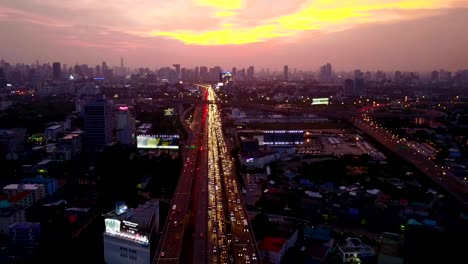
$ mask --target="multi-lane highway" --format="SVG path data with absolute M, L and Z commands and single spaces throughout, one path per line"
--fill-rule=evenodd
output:
M 228 150 L 222 130 L 220 112 L 216 103 L 209 104 L 208 115 L 208 216 L 209 221 L 208 228 L 208 233 L 209 249 L 212 245 L 212 256 L 209 260 L 209 263 L 258 263 L 258 252 L 248 219 L 241 192 L 238 184 L 233 165 L 233 160 Z M 208 90 L 208 100 L 211 102 L 217 102 L 216 96 L 211 86 Z
M 233 165 L 233 161 L 228 150 L 222 131 L 220 112 L 217 105 L 216 95 L 210 86 L 204 86 L 205 90 L 204 104 L 196 104 L 192 125 L 192 130 L 185 145 L 190 146 L 195 146 L 195 148 L 184 148 L 182 154 L 184 161 L 183 169 L 172 202 L 170 210 L 153 263 L 259 263 L 258 252 L 252 231 L 247 216 L 245 207 Z
M 187 256 L 186 250 L 194 249 L 191 246 L 182 248 L 182 244 L 189 244 L 193 245 L 192 241 L 187 236 L 187 230 L 190 226 L 191 214 L 194 210 L 196 215 L 197 205 L 193 209 L 192 196 L 192 187 L 197 186 L 192 184 L 195 179 L 204 178 L 200 173 L 199 162 L 204 156 L 200 154 L 200 150 L 197 146 L 202 145 L 204 141 L 203 132 L 206 123 L 207 105 L 196 105 L 194 111 L 191 129 L 186 126 L 186 128 L 189 132 L 188 137 L 182 151 L 183 167 L 172 201 L 170 210 L 159 243 L 157 251 L 154 258 L 153 263 L 179 263 L 186 262 L 186 259 L 192 259 L 192 256 Z M 195 146 L 193 149 L 191 146 Z
M 422 172 L 427 175 L 430 179 L 457 199 L 463 206 L 468 207 L 468 186 L 466 182 L 458 178 L 449 171 L 446 167 L 437 165 L 427 157 L 413 149 L 408 142 L 403 139 L 399 139 L 377 124 L 368 118 L 366 114 L 361 114 L 349 119 L 349 121 L 361 130 L 371 136 L 384 146 L 395 153 L 399 156 L 412 164 Z

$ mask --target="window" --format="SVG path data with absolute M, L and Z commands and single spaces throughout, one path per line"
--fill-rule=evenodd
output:
M 123 258 L 128 258 L 128 255 L 126 254 L 121 253 L 120 256 Z
M 135 256 L 131 256 L 133 255 L 129 256 L 130 259 L 136 261 L 137 259 L 137 257 Z

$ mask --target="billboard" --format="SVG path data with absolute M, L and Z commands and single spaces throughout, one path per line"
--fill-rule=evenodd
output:
M 312 105 L 328 105 L 329 103 L 329 98 L 313 98 L 312 101 Z
M 179 135 L 137 135 L 137 148 L 144 149 L 178 149 L 180 140 Z
M 271 130 L 267 131 L 263 131 L 264 143 L 262 144 L 267 145 L 298 145 L 303 144 L 304 140 L 304 131 L 300 130 Z
M 139 229 L 137 223 L 130 222 L 125 220 L 121 221 L 117 219 L 109 218 L 105 218 L 105 233 L 112 236 L 115 236 L 133 240 L 138 243 L 144 244 L 144 245 L 149 243 L 148 235 L 144 231 Z

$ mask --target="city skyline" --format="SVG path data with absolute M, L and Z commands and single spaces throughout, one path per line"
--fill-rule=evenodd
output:
M 468 1 L 402 1 L 386 0 L 376 4 L 371 1 L 359 1 L 352 5 L 335 1 L 284 1 L 268 5 L 267 1 L 213 1 L 204 0 L 159 2 L 142 1 L 137 4 L 121 1 L 108 4 L 90 0 L 80 4 L 66 3 L 53 0 L 39 1 L 0 2 L 0 34 L 8 37 L 0 46 L 0 54 L 6 61 L 28 63 L 37 60 L 51 63 L 57 61 L 69 65 L 86 63 L 93 66 L 106 60 L 110 65 L 118 65 L 122 56 L 129 67 L 145 66 L 151 68 L 178 63 L 188 68 L 203 65 L 220 65 L 224 68 L 234 66 L 279 69 L 288 64 L 289 69 L 315 70 L 329 61 L 335 69 L 344 71 L 357 69 L 374 70 L 431 71 L 435 69 L 457 70 L 468 68 L 464 58 L 468 57 L 468 29 L 464 26 L 468 12 Z

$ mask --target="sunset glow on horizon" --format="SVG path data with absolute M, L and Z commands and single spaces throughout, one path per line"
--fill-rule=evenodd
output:
M 274 57 L 279 61 L 290 61 L 299 65 L 310 65 L 309 56 L 316 63 L 330 60 L 347 68 L 355 58 L 341 54 L 353 44 L 357 50 L 362 48 L 360 61 L 368 61 L 369 66 L 374 64 L 371 60 L 380 49 L 387 50 L 388 59 L 379 61 L 382 65 L 396 65 L 408 58 L 419 54 L 420 43 L 439 43 L 425 46 L 426 54 L 436 54 L 430 63 L 439 61 L 436 49 L 442 48 L 451 54 L 442 58 L 454 65 L 462 64 L 460 53 L 468 53 L 465 48 L 468 39 L 463 21 L 468 15 L 468 0 L 354 0 L 350 1 L 330 0 L 147 0 L 134 1 L 130 0 L 99 1 L 95 0 L 69 1 L 57 0 L 34 0 L 14 1 L 0 0 L 0 33 L 7 37 L 0 48 L 2 56 L 15 60 L 23 59 L 60 57 L 72 61 L 85 59 L 100 60 L 114 56 L 133 56 L 135 61 L 149 63 L 152 55 L 164 61 L 172 60 L 169 50 L 176 50 L 180 60 L 192 63 L 201 58 L 220 62 L 241 61 L 254 53 L 259 64 L 271 63 Z M 391 41 L 399 37 L 399 42 L 383 41 L 387 36 Z M 52 47 L 55 53 L 48 52 L 45 47 Z M 441 34 L 451 39 L 435 38 Z M 44 45 L 35 45 L 39 38 Z M 224 52 L 225 46 L 231 49 L 229 53 Z M 421 62 L 418 68 L 430 64 Z
M 328 32 L 346 29 L 358 24 L 378 22 L 389 22 L 414 18 L 414 16 L 406 16 L 398 13 L 402 11 L 421 10 L 434 10 L 450 7 L 450 1 L 440 0 L 423 1 L 419 0 L 387 0 L 377 4 L 373 0 L 355 1 L 327 1 L 323 0 L 311 1 L 305 1 L 295 12 L 255 21 L 252 26 L 242 26 L 242 15 L 247 7 L 242 0 L 225 1 L 207 0 L 194 0 L 198 3 L 214 8 L 212 15 L 219 17 L 226 17 L 231 22 L 227 26 L 220 21 L 212 30 L 195 30 L 177 29 L 172 31 L 154 30 L 149 33 L 150 36 L 160 36 L 176 39 L 186 44 L 203 45 L 235 45 L 266 41 L 273 38 L 295 36 L 305 31 L 314 30 Z M 235 14 L 229 10 L 237 10 Z

